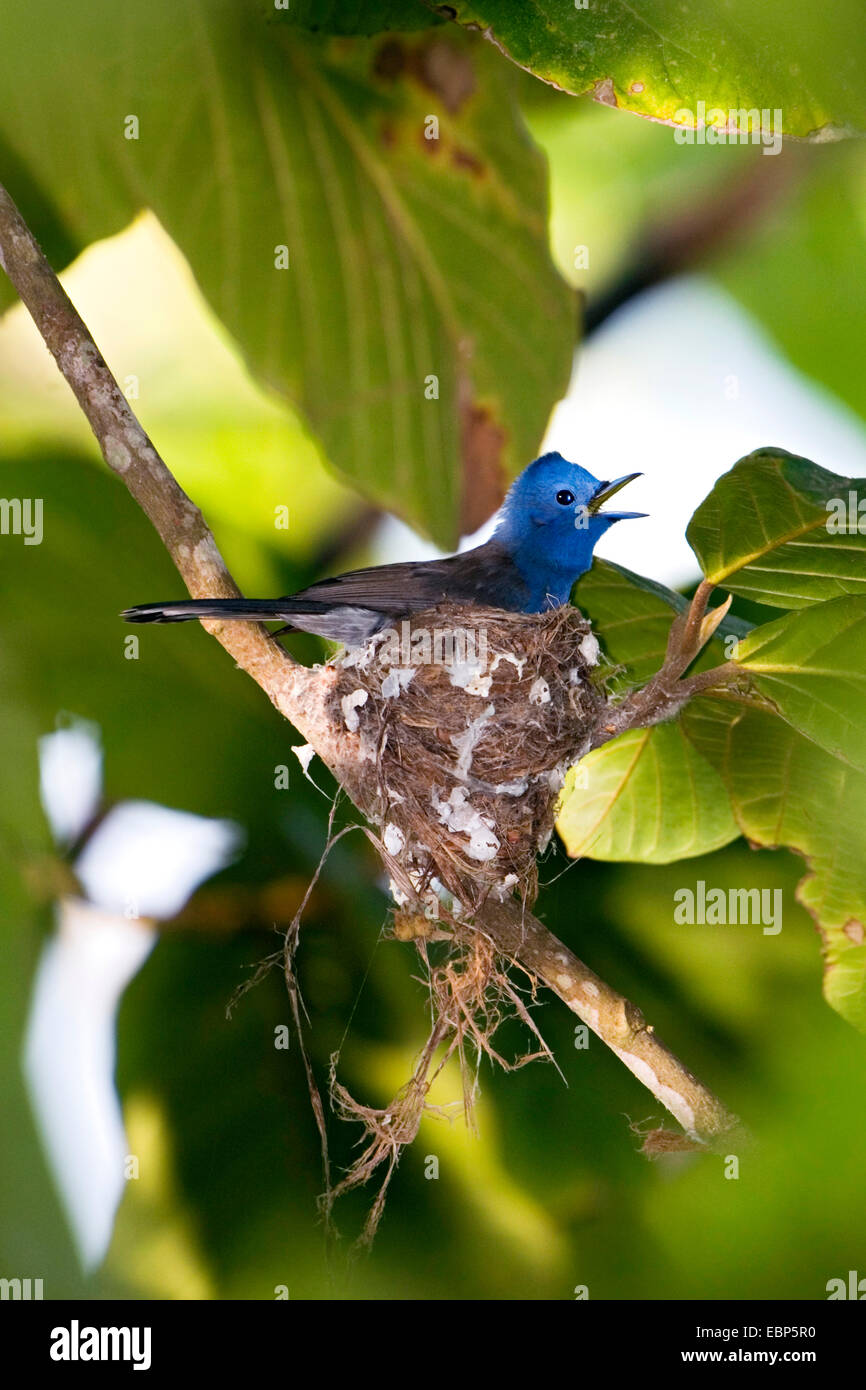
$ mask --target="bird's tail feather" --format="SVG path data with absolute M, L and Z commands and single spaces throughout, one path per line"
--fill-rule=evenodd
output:
M 203 618 L 224 618 L 235 620 L 257 621 L 287 617 L 286 605 L 278 600 L 253 600 L 241 599 L 215 599 L 187 600 L 168 603 L 155 603 L 133 606 L 120 615 L 130 623 L 157 623 L 178 622 Z

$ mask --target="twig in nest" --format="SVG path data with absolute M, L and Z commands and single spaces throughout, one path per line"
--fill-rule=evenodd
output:
M 669 634 L 663 665 L 645 685 L 602 713 L 593 730 L 589 746 L 594 749 L 631 728 L 646 728 L 675 717 L 691 698 L 707 690 L 727 687 L 733 680 L 742 680 L 743 672 L 734 662 L 727 662 L 689 677 L 685 674 L 710 640 L 730 609 L 732 595 L 710 613 L 707 608 L 714 586 L 710 581 L 702 579 L 687 609 L 673 620 Z

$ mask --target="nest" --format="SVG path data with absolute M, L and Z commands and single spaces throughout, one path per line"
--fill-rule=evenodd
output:
M 530 904 L 537 894 L 536 856 L 550 840 L 558 797 L 568 767 L 585 752 L 605 699 L 590 678 L 599 647 L 584 616 L 568 605 L 534 616 L 463 605 L 440 605 L 370 639 L 364 646 L 344 652 L 334 661 L 333 715 L 361 740 L 362 756 L 371 763 L 367 814 L 380 833 L 382 854 L 398 904 L 434 917 L 467 918 L 475 914 L 492 893 L 500 901 L 514 893 Z

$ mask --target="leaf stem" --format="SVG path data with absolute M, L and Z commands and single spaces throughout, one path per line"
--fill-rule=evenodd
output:
M 644 686 L 628 695 L 622 702 L 603 711 L 591 736 L 589 751 L 634 728 L 647 728 L 675 717 L 693 696 L 713 688 L 722 688 L 743 677 L 742 668 L 730 661 L 688 677 L 684 674 L 709 641 L 730 604 L 730 599 L 707 615 L 708 602 L 714 586 L 708 579 L 702 579 L 687 609 L 672 621 L 663 665 Z

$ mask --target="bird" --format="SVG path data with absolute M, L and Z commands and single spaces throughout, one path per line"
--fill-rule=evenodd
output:
M 200 599 L 144 604 L 127 609 L 120 615 L 131 623 L 170 623 L 204 618 L 243 621 L 281 620 L 286 626 L 279 631 L 306 631 L 351 648 L 414 613 L 447 603 L 475 605 L 531 614 L 568 604 L 574 583 L 590 568 L 595 544 L 611 525 L 620 520 L 643 517 L 646 513 L 601 511 L 601 505 L 642 474 L 632 473 L 604 482 L 557 452 L 547 452 L 528 465 L 511 485 L 500 509 L 493 534 L 486 542 L 449 558 L 368 567 L 324 579 L 292 595 L 269 600 L 231 599 Z

